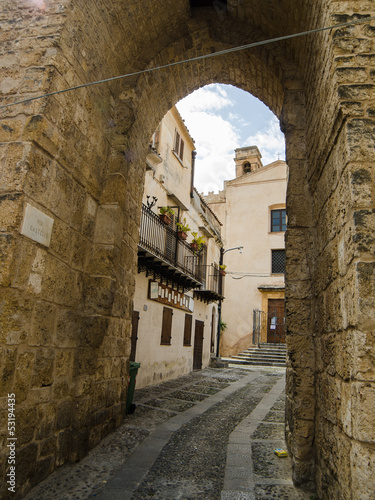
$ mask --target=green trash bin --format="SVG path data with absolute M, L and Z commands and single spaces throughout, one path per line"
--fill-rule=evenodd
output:
M 134 390 L 135 392 L 136 377 L 138 370 L 140 366 L 140 363 L 130 361 L 130 365 L 129 380 L 128 385 L 128 389 L 126 403 L 126 414 L 130 414 L 134 413 L 135 409 L 135 404 L 133 404 Z

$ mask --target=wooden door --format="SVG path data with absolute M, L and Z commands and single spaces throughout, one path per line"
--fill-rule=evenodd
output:
M 267 343 L 285 343 L 285 299 L 268 299 L 268 310 L 267 333 Z
M 132 327 L 131 342 L 131 346 L 130 361 L 135 361 L 136 349 L 137 342 L 138 336 L 138 330 L 139 318 L 140 316 L 138 311 L 133 311 L 132 318 Z
M 195 322 L 195 336 L 194 340 L 193 363 L 193 369 L 198 370 L 202 368 L 203 351 L 204 327 L 204 322 L 197 320 Z

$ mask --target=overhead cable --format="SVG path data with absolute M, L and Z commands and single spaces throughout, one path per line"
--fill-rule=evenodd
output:
M 210 58 L 228 54 L 277 42 L 325 31 L 358 24 L 363 24 L 373 20 L 375 20 L 375 16 L 370 16 L 368 17 L 334 25 L 301 32 L 247 44 L 191 58 L 171 63 L 126 74 L 95 81 L 79 85 L 33 97 L 0 106 L 1 109 L 32 101 L 91 86 L 141 75 L 187 63 L 194 62 Z

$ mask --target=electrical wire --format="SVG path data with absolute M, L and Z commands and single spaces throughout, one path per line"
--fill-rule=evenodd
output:
M 132 77 L 183 64 L 202 60 L 248 49 L 268 44 L 317 33 L 325 31 L 358 24 L 363 24 L 373 20 L 375 20 L 375 16 L 370 16 L 363 19 L 357 20 L 321 28 L 306 31 L 274 38 L 256 42 L 223 50 L 217 52 L 206 54 L 183 60 L 126 74 L 95 81 L 44 94 L 0 106 L 1 109 L 17 105 L 75 90 L 113 81 Z
M 272 276 L 271 274 L 267 273 L 238 273 L 238 276 L 233 276 L 234 273 L 230 272 L 226 272 L 226 275 L 230 275 L 231 278 L 237 280 L 242 279 L 246 277 L 268 277 Z M 240 275 L 241 274 L 243 275 Z

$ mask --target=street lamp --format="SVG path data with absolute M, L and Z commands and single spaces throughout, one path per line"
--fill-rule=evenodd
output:
M 221 315 L 222 303 L 222 299 L 219 299 L 218 310 L 218 315 L 217 336 L 217 343 L 216 356 L 218 359 L 219 355 L 220 333 L 221 325 Z M 220 255 L 219 266 L 223 266 L 223 258 L 224 254 L 230 251 L 235 250 L 239 250 L 241 254 L 242 252 L 243 246 L 239 246 L 224 250 L 222 247 L 220 250 Z

